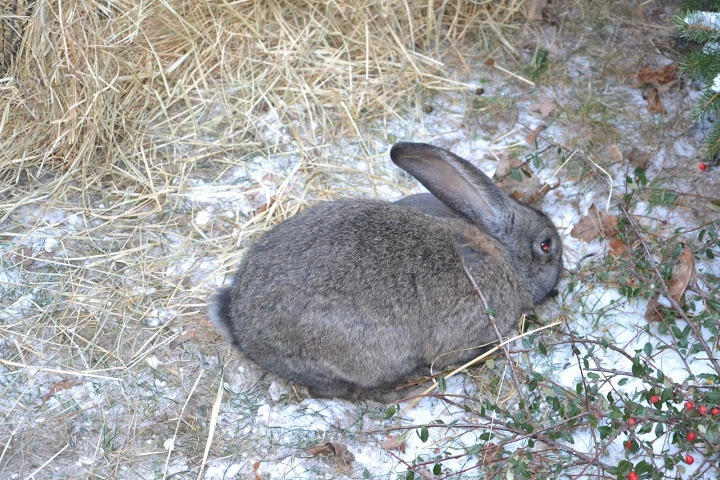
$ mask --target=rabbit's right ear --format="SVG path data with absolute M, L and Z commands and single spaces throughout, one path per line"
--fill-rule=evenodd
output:
M 423 143 L 399 142 L 390 149 L 390 157 L 394 163 L 417 179 L 434 195 L 458 214 L 481 226 L 487 233 L 496 238 L 502 238 L 512 232 L 516 204 L 499 189 L 490 178 L 468 161 L 444 149 Z

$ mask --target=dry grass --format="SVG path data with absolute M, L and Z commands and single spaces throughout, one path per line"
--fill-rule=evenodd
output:
M 243 239 L 301 207 L 310 198 L 333 198 L 348 190 L 368 196 L 395 185 L 375 159 L 387 147 L 367 140 L 366 131 L 416 116 L 425 98 L 437 91 L 467 89 L 468 67 L 462 63 L 461 49 L 492 52 L 512 44 L 503 37 L 522 6 L 522 0 L 430 2 L 364 0 L 319 2 L 299 1 L 91 0 L 17 1 L 0 6 L 2 53 L 0 60 L 0 275 L 0 471 L 25 477 L 84 476 L 136 478 L 198 474 L 204 459 L 209 425 L 219 420 L 212 410 L 224 379 L 237 375 L 204 317 L 205 298 L 236 261 Z M 216 434 L 209 458 L 236 453 L 239 440 Z M 168 453 L 166 439 L 176 439 L 175 450 Z M 247 396 L 249 414 L 255 407 Z M 348 155 L 360 151 L 360 159 Z

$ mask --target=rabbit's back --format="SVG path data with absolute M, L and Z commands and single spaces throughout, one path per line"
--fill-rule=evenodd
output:
M 347 397 L 357 392 L 392 384 L 430 364 L 441 353 L 477 346 L 497 339 L 478 296 L 467 277 L 462 264 L 466 264 L 497 315 L 501 333 L 507 334 L 532 303 L 498 243 L 461 219 L 439 219 L 406 206 L 374 201 L 351 201 L 320 204 L 274 227 L 251 246 L 240 266 L 231 290 L 224 295 L 225 306 L 220 306 L 228 318 L 227 326 L 238 349 L 263 367 L 310 387 L 318 395 Z M 436 363 L 438 367 L 471 358 L 478 350 L 446 355 Z

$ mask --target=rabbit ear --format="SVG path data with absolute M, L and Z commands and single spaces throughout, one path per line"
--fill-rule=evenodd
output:
M 481 226 L 487 233 L 496 238 L 502 238 L 511 232 L 516 208 L 515 203 L 500 190 L 488 176 L 466 160 L 444 149 L 427 144 L 420 143 L 400 142 L 391 147 L 390 155 L 393 162 L 421 182 L 430 192 L 458 214 Z

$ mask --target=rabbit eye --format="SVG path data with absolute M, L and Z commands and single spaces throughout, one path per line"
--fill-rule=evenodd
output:
M 542 241 L 540 245 L 541 250 L 546 253 L 550 251 L 551 247 L 551 240 L 549 239 L 545 239 L 547 240 Z

